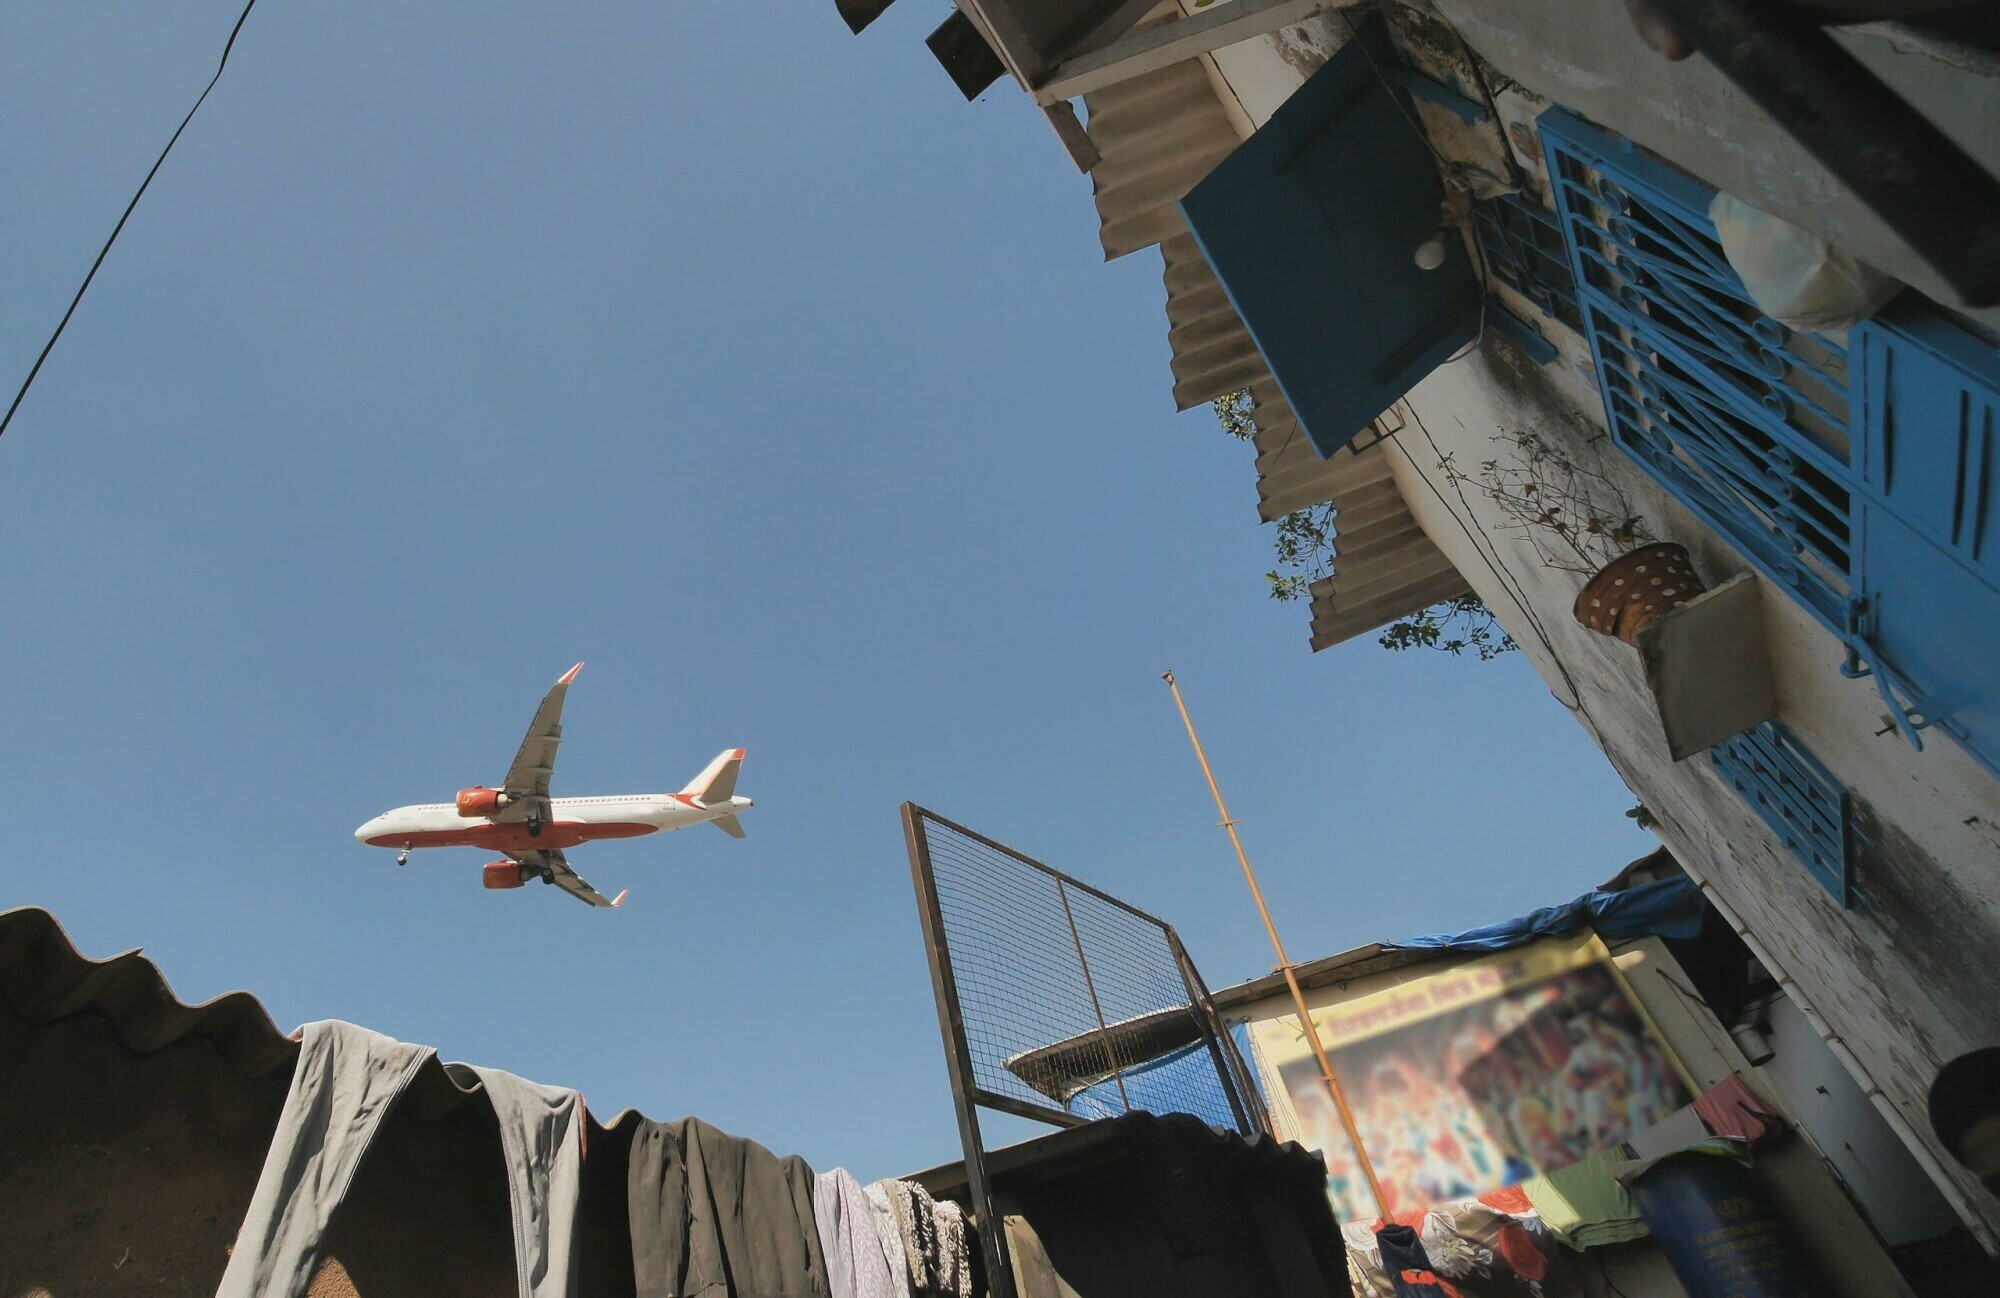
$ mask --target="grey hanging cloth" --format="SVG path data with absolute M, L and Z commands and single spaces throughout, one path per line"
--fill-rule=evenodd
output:
M 583 1107 L 577 1092 L 535 1084 L 498 1069 L 450 1065 L 474 1074 L 483 1086 L 497 1118 L 506 1167 L 513 1220 L 518 1298 L 568 1298 L 575 1293 L 575 1229 L 581 1183 Z
M 667 1123 L 638 1120 L 629 1151 L 628 1206 L 637 1298 L 827 1298 L 830 1286 L 813 1210 L 814 1173 L 798 1156 L 779 1158 L 754 1142 L 731 1136 L 696 1118 Z
M 874 1209 L 859 1182 L 842 1167 L 817 1176 L 814 1191 L 814 1212 L 832 1298 L 906 1298 L 909 1292 L 906 1281 L 899 1286 L 892 1272 L 874 1221 Z
M 358 1026 L 338 1021 L 321 1021 L 300 1028 L 300 1056 L 252 1198 L 217 1292 L 217 1298 L 298 1298 L 306 1293 L 329 1225 L 383 1119 L 421 1067 L 434 1053 L 429 1047 L 405 1044 Z

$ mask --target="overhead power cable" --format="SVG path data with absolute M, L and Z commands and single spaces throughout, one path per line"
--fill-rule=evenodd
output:
M 214 74 L 169 140 L 139 186 L 90 268 L 52 334 L 36 359 L 0 422 L 0 436 L 4 434 L 47 358 L 61 336 L 113 245 L 158 171 L 202 104 L 220 79 L 236 40 L 257 0 L 247 1 L 229 36 Z

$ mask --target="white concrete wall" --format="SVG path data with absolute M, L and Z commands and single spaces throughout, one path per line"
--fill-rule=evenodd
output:
M 1409 397 L 1422 424 L 1399 435 L 1392 454 L 1404 495 L 1419 523 L 1507 625 L 1554 694 L 1595 739 L 1636 797 L 1658 817 L 1661 837 L 1751 929 L 1802 998 L 1825 1017 L 1939 1168 L 1948 1197 L 1993 1247 L 2000 1205 L 1931 1141 L 1925 1114 L 1926 1089 L 1940 1065 L 1961 1051 L 2000 1040 L 2000 997 L 1990 991 L 2000 964 L 2000 785 L 1947 740 L 1934 739 L 1918 754 L 1886 723 L 1873 684 L 1841 677 L 1838 642 L 1783 593 L 1767 586 L 1764 603 L 1782 719 L 1860 799 L 1873 843 L 1860 863 L 1859 883 L 1872 904 L 1844 913 L 1702 758 L 1671 762 L 1633 649 L 1579 627 L 1568 611 L 1584 578 L 1541 565 L 1527 541 L 1502 531 L 1499 511 L 1471 488 L 1462 501 L 1437 470 L 1441 454 L 1470 465 L 1494 457 L 1500 429 L 1532 429 L 1586 455 L 1602 448 L 1603 412 L 1581 339 L 1545 322 L 1565 356 L 1539 370 L 1497 338 L 1430 375 Z M 1543 86 L 1708 179 L 1750 193 L 1826 229 L 1852 236 L 1866 255 L 1921 285 L 1919 269 L 1890 255 L 1823 177 L 1747 105 L 1714 89 L 1659 91 L 1654 76 L 1702 79 L 1685 65 L 1666 65 L 1625 35 L 1623 7 L 1542 0 L 1439 0 L 1476 47 L 1527 87 Z M 1222 51 L 1211 62 L 1248 125 L 1263 121 L 1347 34 L 1334 19 Z M 1624 486 L 1656 534 L 1685 544 L 1711 585 L 1748 568 L 1739 556 L 1615 450 L 1602 462 Z M 1955 62 L 1915 79 L 1930 97 L 1949 91 L 1981 119 L 1967 129 L 1986 157 L 2000 151 L 2000 81 Z M 1366 688 L 1362 683 L 1329 679 L 1328 688 Z

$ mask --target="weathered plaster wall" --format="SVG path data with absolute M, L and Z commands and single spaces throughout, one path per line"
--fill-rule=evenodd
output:
M 1582 339 L 1543 321 L 1564 356 L 1540 369 L 1497 337 L 1429 376 L 1409 397 L 1421 424 L 1400 434 L 1391 451 L 1401 488 L 1418 522 L 1509 627 L 1548 686 L 1598 743 L 1626 783 L 1659 820 L 1661 836 L 1749 926 L 1805 999 L 1828 1020 L 1945 1175 L 1954 1205 L 1992 1241 L 2000 1230 L 2000 1206 L 1928 1137 L 1926 1089 L 1941 1064 L 1964 1049 L 2000 1041 L 2000 999 L 1990 990 L 2000 962 L 2000 785 L 1943 738 L 1915 753 L 1886 722 L 1873 683 L 1842 678 L 1838 643 L 1784 594 L 1766 586 L 1764 607 L 1782 718 L 1856 795 L 1870 840 L 1857 869 L 1868 904 L 1844 913 L 1702 758 L 1670 761 L 1634 649 L 1581 628 L 1568 612 L 1584 578 L 1543 566 L 1526 540 L 1502 530 L 1499 510 L 1470 488 L 1461 500 L 1437 470 L 1443 454 L 1469 465 L 1494 456 L 1496 431 L 1528 428 L 1600 457 L 1661 537 L 1684 543 L 1711 585 L 1748 568 L 1733 550 L 1602 440 L 1603 414 Z M 1858 252 L 1920 285 L 1931 281 L 1818 169 L 1697 59 L 1677 66 L 1656 58 L 1631 34 L 1621 5 L 1578 6 L 1557 0 L 1438 0 L 1473 44 L 1510 76 L 1646 143 L 1684 167 L 1844 239 Z M 1940 61 L 1889 32 L 1866 30 L 1846 39 L 1872 43 L 1922 105 L 1951 109 L 1969 147 L 2000 163 L 2000 79 L 1970 61 Z M 1260 122 L 1315 68 L 1310 52 L 1338 46 L 1340 33 L 1321 23 L 1232 48 L 1215 60 L 1246 116 Z M 1519 117 L 1522 104 L 1503 93 L 1502 116 Z
M 1600 428 L 1575 399 L 1566 375 L 1537 370 L 1507 344 L 1490 338 L 1477 352 L 1432 374 L 1407 400 L 1423 423 L 1400 436 L 1391 456 L 1414 516 L 1516 636 L 1546 682 L 1599 744 L 1626 783 L 1658 820 L 1661 837 L 1715 887 L 1836 1029 L 1913 1128 L 1924 1131 L 1926 1088 L 1940 1066 L 1958 1052 L 2000 1039 L 2000 1002 L 1990 994 L 1991 969 L 2000 968 L 2000 852 L 1991 829 L 2000 787 L 1957 748 L 1936 740 L 1917 754 L 1885 722 L 1873 684 L 1841 677 L 1836 640 L 1778 590 L 1766 587 L 1764 606 L 1781 716 L 1863 804 L 1872 842 L 1856 868 L 1868 904 L 1844 913 L 1702 757 L 1672 763 L 1634 649 L 1579 627 L 1568 612 L 1583 577 L 1545 567 L 1488 500 L 1469 488 L 1461 499 L 1438 471 L 1443 454 L 1467 463 L 1494 456 L 1493 433 L 1502 428 L 1531 428 L 1588 455 Z M 1700 573 L 1713 583 L 1747 568 L 1736 554 L 1614 451 L 1600 461 L 1624 487 L 1656 533 L 1688 545 Z M 1961 1177 L 1962 1195 L 1989 1225 L 2000 1226 L 2000 1205 Z
M 1699 56 L 1677 63 L 1666 60 L 1642 42 L 1621 4 L 1579 4 L 1572 0 L 1434 0 L 1433 4 L 1488 61 L 1526 88 L 1622 134 L 1761 208 L 1821 234 L 1939 301 L 1957 302 L 1927 265 L 1771 120 Z M 1889 23 L 1840 30 L 1838 41 L 1991 171 L 2000 174 L 2000 60 L 1924 37 Z M 1972 313 L 1988 325 L 2000 326 L 2000 308 Z

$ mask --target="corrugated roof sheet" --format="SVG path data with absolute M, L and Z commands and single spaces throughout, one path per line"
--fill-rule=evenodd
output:
M 195 1006 L 180 1001 L 156 966 L 136 949 L 96 961 L 79 954 L 59 922 L 47 910 L 29 907 L 0 911 L 0 996 L 25 1023 L 44 1028 L 83 1013 L 103 1016 L 121 1047 L 137 1056 L 160 1051 L 189 1038 L 206 1038 L 235 1073 L 248 1078 L 295 1066 L 299 1045 L 278 1028 L 257 998 L 246 992 L 232 992 Z M 404 1104 L 431 1119 L 484 1089 L 466 1065 L 441 1062 L 433 1055 L 406 1090 Z M 627 1108 L 605 1124 L 589 1118 L 593 1131 L 612 1131 L 641 1113 Z
M 1337 553 L 1333 574 L 1312 586 L 1312 649 L 1323 649 L 1467 590 L 1466 584 L 1415 523 L 1390 473 L 1382 447 L 1322 460 L 1301 430 L 1250 336 L 1185 223 L 1177 203 L 1240 143 L 1201 60 L 1189 60 L 1086 95 L 1089 135 L 1104 159 L 1092 173 L 1104 255 L 1111 260 L 1157 244 L 1162 253 L 1176 409 L 1186 410 L 1239 390 L 1250 390 L 1257 429 L 1259 514 L 1266 522 L 1329 501 L 1336 506 Z M 1170 2 L 1154 12 L 1140 27 L 1173 20 L 1180 11 Z

